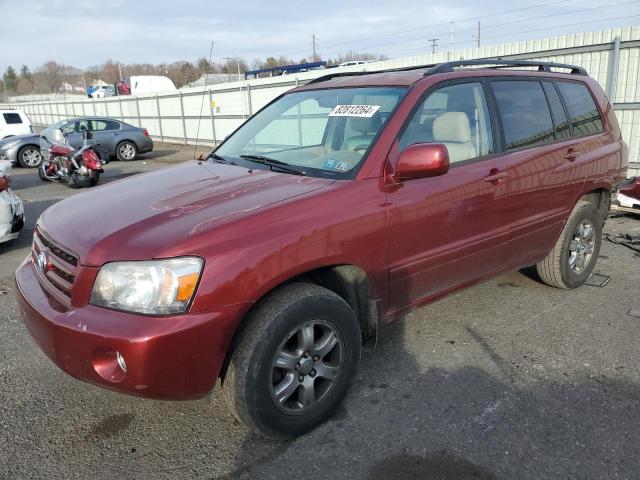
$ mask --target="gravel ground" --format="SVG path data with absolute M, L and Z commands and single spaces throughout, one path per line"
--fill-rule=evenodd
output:
M 507 274 L 424 307 L 383 330 L 376 345 L 366 344 L 359 374 L 345 403 L 330 421 L 305 436 L 285 443 L 256 437 L 232 418 L 218 389 L 202 401 L 170 402 L 143 400 L 114 393 L 77 381 L 56 368 L 34 344 L 20 320 L 14 294 L 13 271 L 28 253 L 35 220 L 46 207 L 76 192 L 62 185 L 42 184 L 33 170 L 14 169 L 14 187 L 26 202 L 27 227 L 17 244 L 0 252 L 0 478 L 94 479 L 133 478 L 235 478 L 314 478 L 455 480 L 476 479 L 640 479 L 640 319 L 627 313 L 640 307 L 639 254 L 623 246 L 605 242 L 595 271 L 613 277 L 605 287 L 584 286 L 574 291 L 563 291 L 543 286 L 530 271 Z M 193 148 L 157 144 L 155 152 L 133 162 L 108 164 L 101 184 L 192 157 Z M 640 233 L 640 221 L 630 216 L 609 219 L 607 233 Z

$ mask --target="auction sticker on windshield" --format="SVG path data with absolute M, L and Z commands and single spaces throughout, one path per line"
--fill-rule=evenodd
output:
M 363 117 L 368 118 L 373 116 L 381 107 L 377 105 L 336 105 L 333 109 L 329 114 L 329 116 L 338 117 Z

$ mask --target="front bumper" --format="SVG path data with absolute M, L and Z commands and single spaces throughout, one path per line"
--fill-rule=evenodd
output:
M 24 225 L 24 209 L 22 200 L 9 189 L 4 191 L 0 192 L 0 244 L 11 241 L 17 238 Z
M 0 160 L 8 160 L 14 163 L 17 163 L 19 147 L 13 147 L 11 148 L 0 148 Z
M 48 357 L 65 372 L 81 380 L 123 393 L 150 398 L 181 400 L 201 398 L 213 388 L 224 361 L 227 350 L 241 314 L 241 304 L 209 312 L 168 317 L 151 317 L 114 311 L 89 305 L 78 308 L 67 308 L 50 296 L 40 285 L 33 260 L 29 256 L 16 272 L 17 297 L 23 320 L 33 338 Z

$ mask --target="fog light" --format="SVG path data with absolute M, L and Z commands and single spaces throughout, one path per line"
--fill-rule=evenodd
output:
M 126 376 L 126 363 L 124 358 L 120 352 L 109 349 L 97 349 L 92 356 L 92 364 L 95 371 L 99 376 L 108 381 L 116 383 L 124 380 Z
M 125 360 L 121 353 L 118 351 L 116 351 L 116 357 L 118 364 L 122 370 L 126 373 L 127 372 L 127 368 Z

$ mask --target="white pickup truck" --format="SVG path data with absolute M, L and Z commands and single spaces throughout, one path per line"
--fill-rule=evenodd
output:
M 12 165 L 10 161 L 0 161 L 0 245 L 13 242 L 18 237 L 19 233 L 24 227 L 24 208 L 22 200 L 15 194 L 11 188 L 11 171 Z

